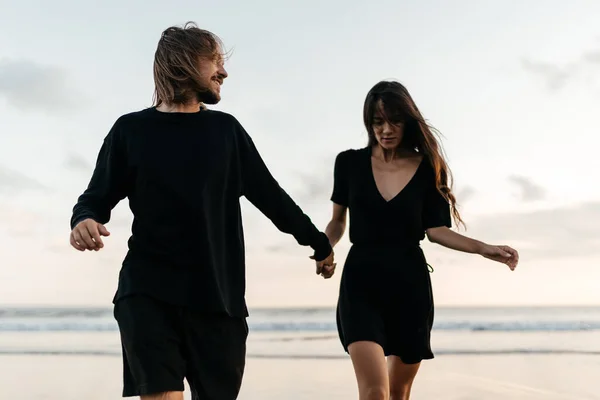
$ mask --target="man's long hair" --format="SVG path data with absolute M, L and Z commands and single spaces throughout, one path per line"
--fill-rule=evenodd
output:
M 158 106 L 164 103 L 169 105 L 176 104 L 186 104 L 190 102 L 200 101 L 201 93 L 207 90 L 202 82 L 198 67 L 201 60 L 213 60 L 222 56 L 223 47 L 220 38 L 211 32 L 198 28 L 194 22 L 188 22 L 182 27 L 172 26 L 163 31 L 156 50 L 153 69 L 154 75 L 155 89 L 153 97 L 153 105 Z

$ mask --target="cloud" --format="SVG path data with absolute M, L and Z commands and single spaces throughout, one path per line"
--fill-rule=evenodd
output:
M 32 236 L 40 226 L 44 224 L 44 215 L 21 206 L 11 204 L 7 202 L 1 201 L 0 204 L 0 233 L 5 232 L 9 235 L 11 239 Z
M 11 194 L 16 194 L 30 190 L 46 190 L 47 188 L 42 184 L 36 180 L 16 171 L 0 166 L 0 193 Z
M 10 106 L 23 110 L 30 110 L 54 112 L 69 111 L 75 108 L 79 108 L 82 103 L 80 97 L 72 87 L 67 72 L 63 69 L 53 66 L 42 65 L 28 60 L 12 60 L 2 59 L 0 63 L 0 97 L 3 97 Z
M 332 189 L 333 181 L 331 174 L 324 173 L 321 175 L 303 173 L 299 173 L 298 176 L 301 183 L 302 189 L 298 191 L 296 197 L 300 203 L 310 203 L 317 201 L 328 200 L 328 198 Z
M 309 171 L 297 172 L 292 173 L 294 185 L 283 185 L 285 189 L 292 198 L 311 219 L 314 224 L 320 229 L 325 229 L 320 225 L 320 220 L 329 217 L 331 210 L 328 201 L 333 186 L 333 160 L 327 159 L 321 163 L 317 163 L 313 172 Z M 291 236 L 279 232 L 270 222 L 266 222 L 254 209 L 252 213 L 244 212 L 245 230 L 251 235 L 259 226 L 261 240 L 258 244 L 261 252 L 265 252 L 269 254 L 287 254 L 303 250 Z M 248 220 L 247 215 L 252 216 L 253 220 Z
M 546 62 L 534 61 L 527 58 L 521 60 L 522 67 L 527 71 L 541 78 L 545 82 L 546 88 L 552 92 L 557 92 L 563 89 L 576 80 L 587 74 L 596 74 L 598 64 L 600 64 L 600 49 L 583 51 L 578 58 L 566 64 L 562 65 Z
M 288 244 L 274 244 L 270 245 L 267 245 L 264 249 L 265 252 L 272 254 L 285 253 L 289 251 L 292 247 L 294 245 Z
M 468 202 L 469 201 L 476 195 L 476 191 L 473 187 L 469 186 L 465 186 L 460 189 L 456 194 L 457 203 L 459 204 L 463 204 Z
M 591 51 L 584 54 L 583 58 L 586 62 L 596 64 L 600 64 L 600 50 L 594 50 L 596 51 Z
M 71 153 L 67 157 L 65 161 L 65 167 L 71 170 L 82 172 L 89 173 L 93 171 L 94 167 L 90 162 L 81 156 L 76 154 Z
M 531 61 L 527 59 L 522 59 L 522 65 L 524 69 L 544 79 L 547 87 L 551 91 L 557 91 L 563 89 L 576 74 L 577 70 L 576 65 L 570 65 L 562 67 L 549 63 Z
M 296 177 L 295 181 L 300 183 L 300 189 L 294 191 L 294 197 L 300 203 L 312 204 L 318 202 L 328 201 L 332 191 L 334 182 L 333 175 L 334 164 L 336 155 L 325 157 L 313 163 L 311 170 L 296 171 L 292 174 Z
M 569 206 L 538 210 L 524 213 L 504 213 L 480 217 L 470 226 L 477 236 L 484 235 L 486 241 L 493 241 L 497 243 L 513 244 L 520 250 L 526 253 L 528 258 L 548 259 L 565 258 L 576 256 L 593 256 L 600 255 L 600 230 L 597 223 L 600 219 L 600 201 L 595 201 Z M 564 266 L 570 270 L 577 269 L 576 265 Z
M 519 196 L 521 200 L 526 202 L 542 200 L 545 196 L 545 189 L 528 178 L 521 176 L 513 175 L 508 178 L 510 182 L 516 186 L 520 192 Z

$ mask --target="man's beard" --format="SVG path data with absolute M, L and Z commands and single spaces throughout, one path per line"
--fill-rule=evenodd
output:
M 203 89 L 203 90 L 196 92 L 196 97 L 199 103 L 210 104 L 216 104 L 220 101 L 221 97 L 220 94 L 217 93 L 209 89 Z

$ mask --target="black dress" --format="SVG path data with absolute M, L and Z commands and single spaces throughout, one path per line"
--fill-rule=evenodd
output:
M 337 311 L 337 321 L 339 336 L 346 352 L 351 343 L 358 341 L 372 341 L 381 345 L 386 355 L 394 355 L 400 357 L 404 363 L 410 364 L 433 358 L 430 343 L 430 334 L 433 322 L 434 311 L 433 298 L 428 266 L 420 245 L 428 228 L 444 226 L 451 227 L 450 206 L 435 187 L 434 171 L 427 159 L 423 160 L 414 175 L 402 191 L 389 201 L 384 200 L 377 188 L 372 170 L 371 159 L 371 147 L 355 150 L 347 150 L 337 155 L 334 172 L 334 187 L 331 199 L 334 203 L 348 207 L 350 219 L 349 233 L 352 244 L 343 269 Z

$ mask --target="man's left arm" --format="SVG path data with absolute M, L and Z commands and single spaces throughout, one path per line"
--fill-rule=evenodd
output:
M 318 230 L 309 218 L 293 200 L 280 186 L 267 167 L 252 140 L 242 126 L 238 124 L 236 135 L 239 163 L 242 185 L 242 194 L 268 218 L 269 218 L 280 231 L 292 235 L 300 245 L 309 246 L 315 251 L 314 256 L 316 261 L 322 261 L 328 258 L 333 251 L 326 235 Z

